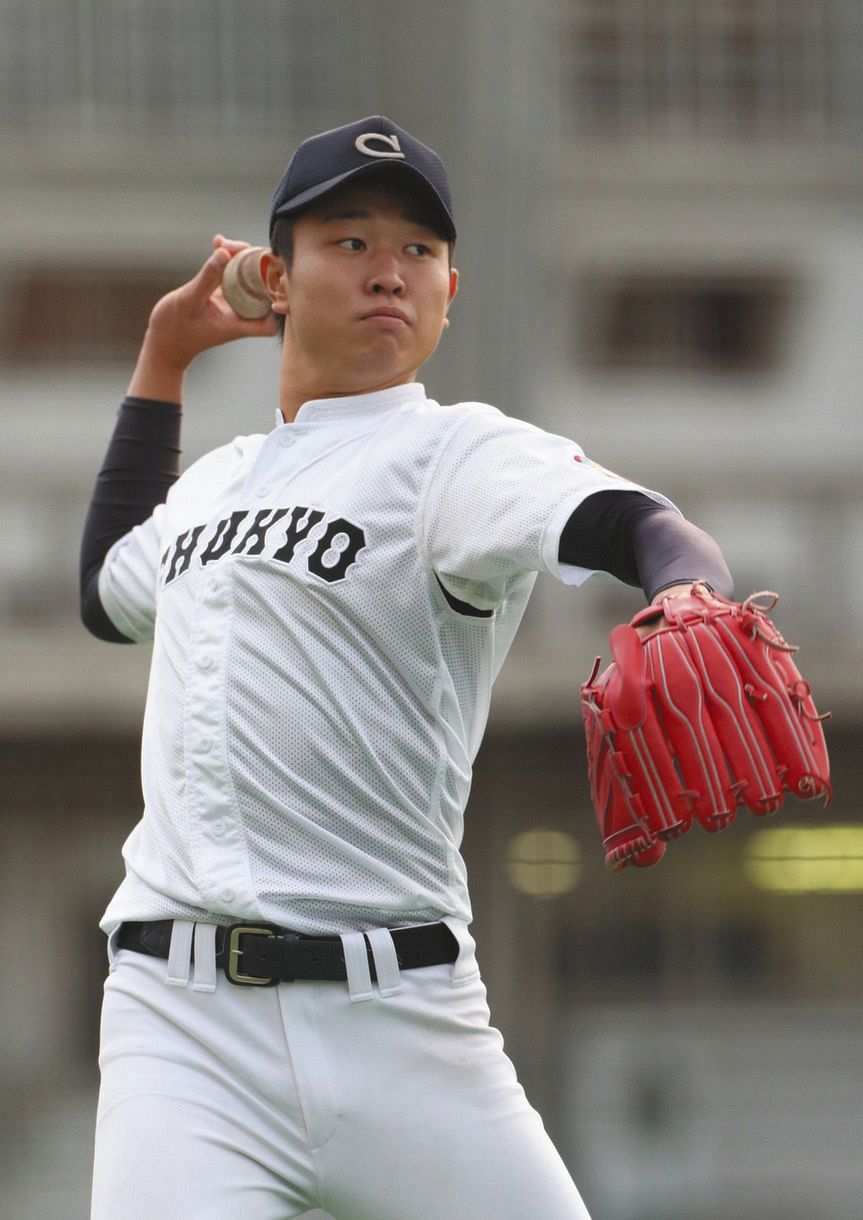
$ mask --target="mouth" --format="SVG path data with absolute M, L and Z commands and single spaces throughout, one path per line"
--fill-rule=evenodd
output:
M 408 325 L 408 316 L 401 310 L 394 307 L 380 307 L 363 316 L 361 320 L 375 320 L 385 325 L 387 324 L 395 326 L 400 325 Z

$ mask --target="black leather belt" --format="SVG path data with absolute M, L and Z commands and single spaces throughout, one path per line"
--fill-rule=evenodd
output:
M 216 961 L 231 983 L 244 986 L 269 986 L 296 980 L 341 981 L 347 978 L 342 942 L 339 937 L 309 937 L 269 924 L 237 924 L 216 929 Z M 444 922 L 390 930 L 400 968 L 405 969 L 454 962 L 458 955 L 458 941 Z M 173 920 L 122 923 L 116 946 L 151 956 L 168 959 Z M 367 941 L 370 976 L 376 980 L 374 959 Z

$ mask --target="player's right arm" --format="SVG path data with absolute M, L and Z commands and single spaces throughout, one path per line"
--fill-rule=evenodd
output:
M 214 250 L 193 279 L 160 299 L 153 309 L 128 391 L 131 396 L 161 401 L 181 402 L 185 372 L 197 355 L 206 350 L 240 338 L 273 336 L 279 331 L 274 314 L 258 320 L 241 319 L 227 304 L 221 290 L 222 273 L 232 256 L 248 246 L 246 242 L 233 241 L 218 235 L 214 239 Z
M 273 317 L 252 321 L 239 318 L 225 302 L 220 286 L 225 264 L 248 243 L 231 241 L 218 235 L 214 240 L 214 250 L 194 279 L 163 297 L 152 311 L 139 356 L 94 492 L 86 521 L 80 557 L 81 616 L 86 627 L 100 639 L 122 643 L 150 639 L 155 615 L 155 591 L 159 552 L 158 510 L 179 475 L 181 401 L 185 371 L 200 352 L 238 338 L 273 335 L 277 329 Z

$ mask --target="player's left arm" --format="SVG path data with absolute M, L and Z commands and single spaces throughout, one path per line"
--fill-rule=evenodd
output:
M 642 587 L 648 600 L 672 585 L 700 582 L 724 596 L 732 591 L 732 578 L 718 545 L 710 536 L 680 515 L 670 501 L 590 462 L 574 442 L 478 405 L 467 411 L 447 438 L 426 479 L 417 520 L 421 555 L 456 596 L 490 607 L 507 595 L 508 582 L 526 572 L 548 571 L 567 584 L 581 585 L 594 571 L 606 571 L 625 582 Z
M 608 572 L 627 584 L 641 586 L 648 601 L 654 601 L 660 594 L 667 595 L 676 586 L 687 588 L 697 581 L 724 597 L 730 597 L 733 590 L 732 577 L 718 544 L 711 536 L 670 508 L 639 491 L 611 489 L 594 492 L 582 501 L 569 518 L 562 531 L 558 551 L 560 563 L 586 569 Z

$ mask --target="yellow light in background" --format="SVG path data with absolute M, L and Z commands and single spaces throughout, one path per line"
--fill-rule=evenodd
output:
M 573 836 L 562 831 L 535 829 L 517 834 L 511 841 L 508 852 L 508 870 L 510 879 L 515 889 L 536 898 L 550 898 L 565 894 L 576 887 L 580 872 L 580 850 Z
M 854 825 L 823 825 L 815 827 L 772 828 L 755 833 L 747 845 L 745 856 L 745 871 L 751 882 L 759 888 L 777 893 L 798 894 L 817 892 L 851 893 L 863 891 L 863 827 Z

